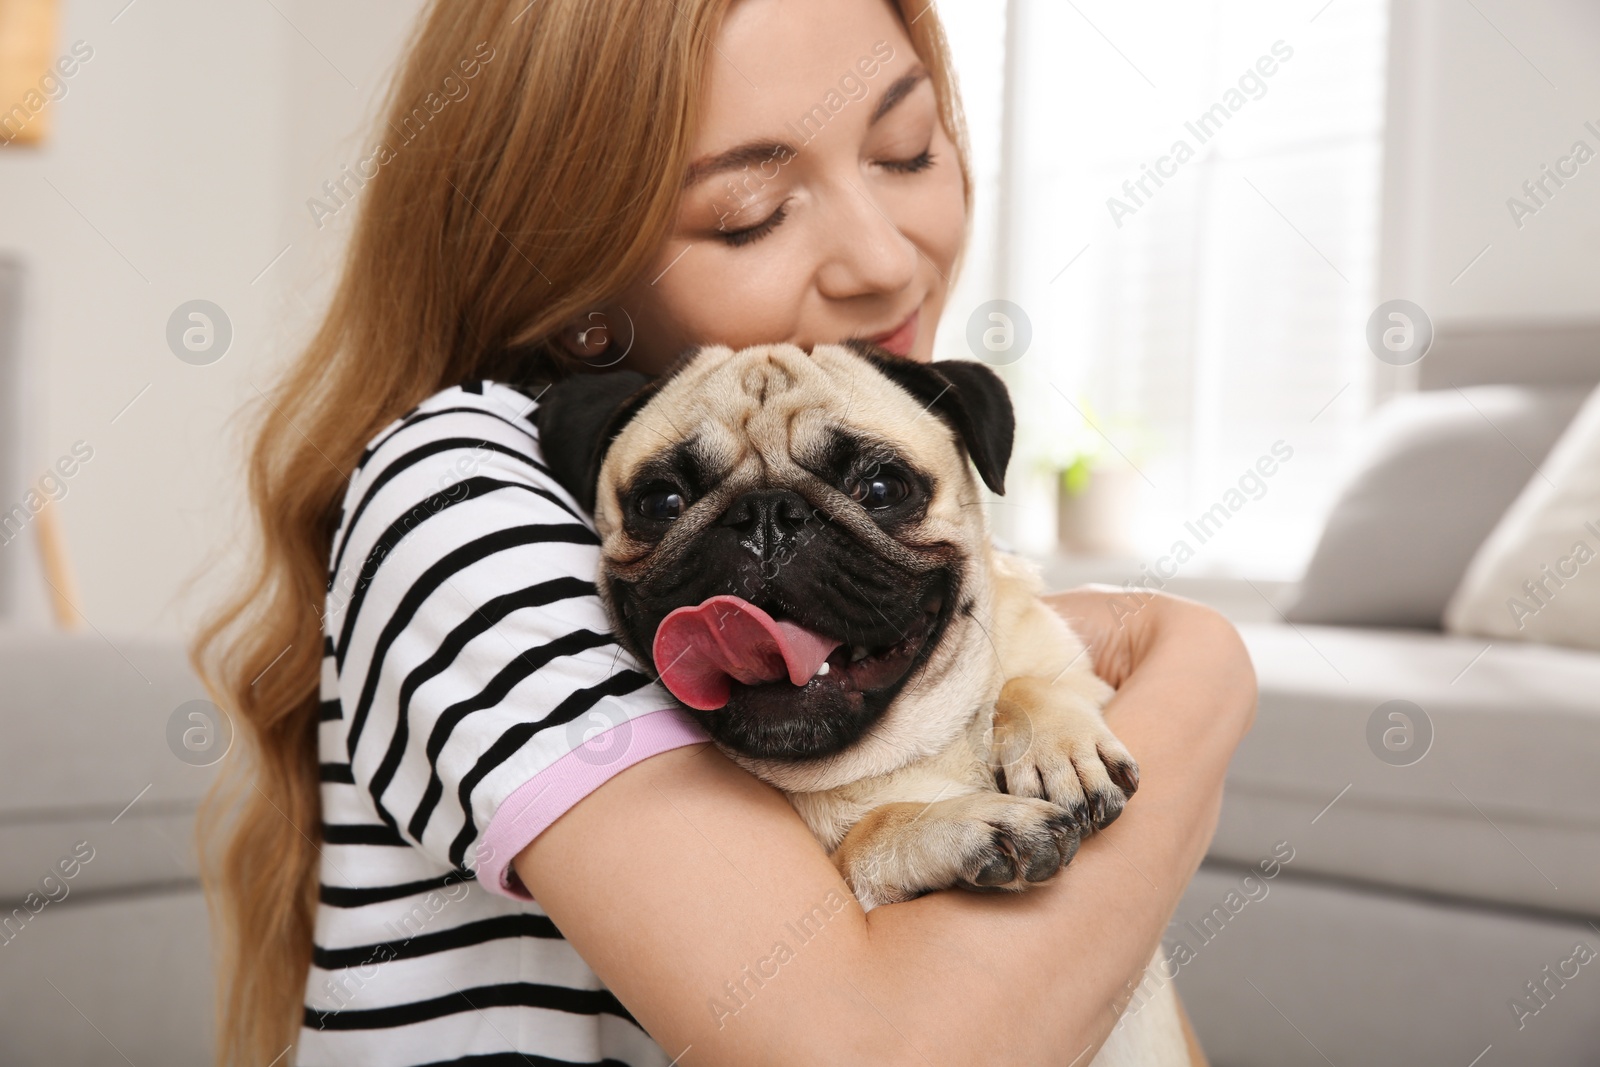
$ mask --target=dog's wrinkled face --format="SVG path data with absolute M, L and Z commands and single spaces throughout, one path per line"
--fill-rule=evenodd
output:
M 988 368 L 973 363 L 914 364 L 863 348 L 771 346 L 744 350 L 702 349 L 654 384 L 627 375 L 573 379 L 555 387 L 538 414 L 546 459 L 581 502 L 591 504 L 602 539 L 601 593 L 624 644 L 649 665 L 659 628 L 670 613 L 718 597 L 735 597 L 783 625 L 805 632 L 827 658 L 809 678 L 726 682 L 724 705 L 692 712 L 724 749 L 754 761 L 799 763 L 831 759 L 886 731 L 887 719 L 915 720 L 916 690 L 931 701 L 933 684 L 983 634 L 972 605 L 986 590 L 986 528 L 968 457 L 997 491 L 1011 447 L 1012 415 L 1003 387 Z M 653 663 L 664 676 L 674 664 Z

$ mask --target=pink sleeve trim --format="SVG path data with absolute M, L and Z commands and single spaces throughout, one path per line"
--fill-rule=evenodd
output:
M 533 900 L 510 865 L 513 858 L 568 809 L 615 774 L 651 756 L 680 747 L 710 741 L 705 731 L 679 708 L 671 706 L 628 719 L 592 737 L 529 779 L 500 804 L 479 845 L 478 881 L 489 891 L 518 900 Z

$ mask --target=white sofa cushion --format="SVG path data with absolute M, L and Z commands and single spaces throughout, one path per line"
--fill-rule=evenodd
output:
M 1539 476 L 1532 479 L 1478 551 L 1445 613 L 1447 631 L 1549 643 L 1600 650 L 1600 392 L 1597 388 L 1550 453 Z
M 1282 839 L 1296 847 L 1295 869 L 1470 898 L 1600 916 L 1600 696 L 1600 654 L 1417 632 L 1307 626 L 1252 625 L 1241 628 L 1260 678 L 1260 713 L 1229 771 L 1223 814 L 1212 855 L 1252 864 Z M 1382 734 L 1397 724 L 1380 713 L 1374 741 L 1368 735 L 1379 706 L 1398 700 L 1416 704 L 1417 745 L 1408 755 L 1383 749 Z M 1433 737 L 1421 758 L 1402 766 L 1419 752 L 1426 724 Z

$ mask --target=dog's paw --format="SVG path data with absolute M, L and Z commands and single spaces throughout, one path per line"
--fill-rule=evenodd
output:
M 965 828 L 968 832 L 960 848 L 959 872 L 954 885 L 975 890 L 1023 890 L 1027 885 L 1047 881 L 1071 860 L 1079 845 L 1080 834 L 1073 814 L 1047 801 L 993 794 L 1014 803 L 993 805 Z
M 1132 756 L 1110 730 L 1096 708 L 1067 694 L 1053 693 L 1049 684 L 1037 679 L 1015 679 L 1007 683 L 995 710 L 991 756 L 997 787 L 1014 796 L 1044 799 L 1069 811 L 1085 832 L 1110 825 L 1121 813 L 1138 786 L 1139 770 Z
M 834 854 L 835 863 L 864 908 L 911 899 L 931 891 L 952 888 L 1019 891 L 1050 878 L 1074 856 L 1081 832 L 1071 813 L 1047 801 L 986 791 L 926 803 L 892 803 L 873 810 L 854 826 Z

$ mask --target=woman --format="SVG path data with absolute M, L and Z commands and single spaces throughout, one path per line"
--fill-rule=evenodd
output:
M 1237 636 L 1216 614 L 1178 599 L 1083 591 L 1053 598 L 1092 640 L 1098 670 L 1120 688 L 1107 717 L 1142 765 L 1143 787 L 1125 815 L 1050 883 L 1014 898 L 945 892 L 864 914 L 783 797 L 725 760 L 610 639 L 593 588 L 594 539 L 543 470 L 529 417 L 542 382 L 612 364 L 654 373 L 687 344 L 816 343 L 868 336 L 902 357 L 926 361 L 963 245 L 970 198 L 960 111 L 937 15 L 917 0 L 434 0 L 395 84 L 342 280 L 322 328 L 265 409 L 249 472 L 263 539 L 256 576 L 198 640 L 194 656 L 238 724 L 253 760 L 211 812 L 234 817 L 213 890 L 228 944 L 219 1058 L 238 1064 L 609 1063 L 1085 1063 L 1108 1034 L 1214 831 L 1226 763 L 1254 713 L 1254 678 Z M 821 915 L 802 942 L 790 932 L 796 918 Z

